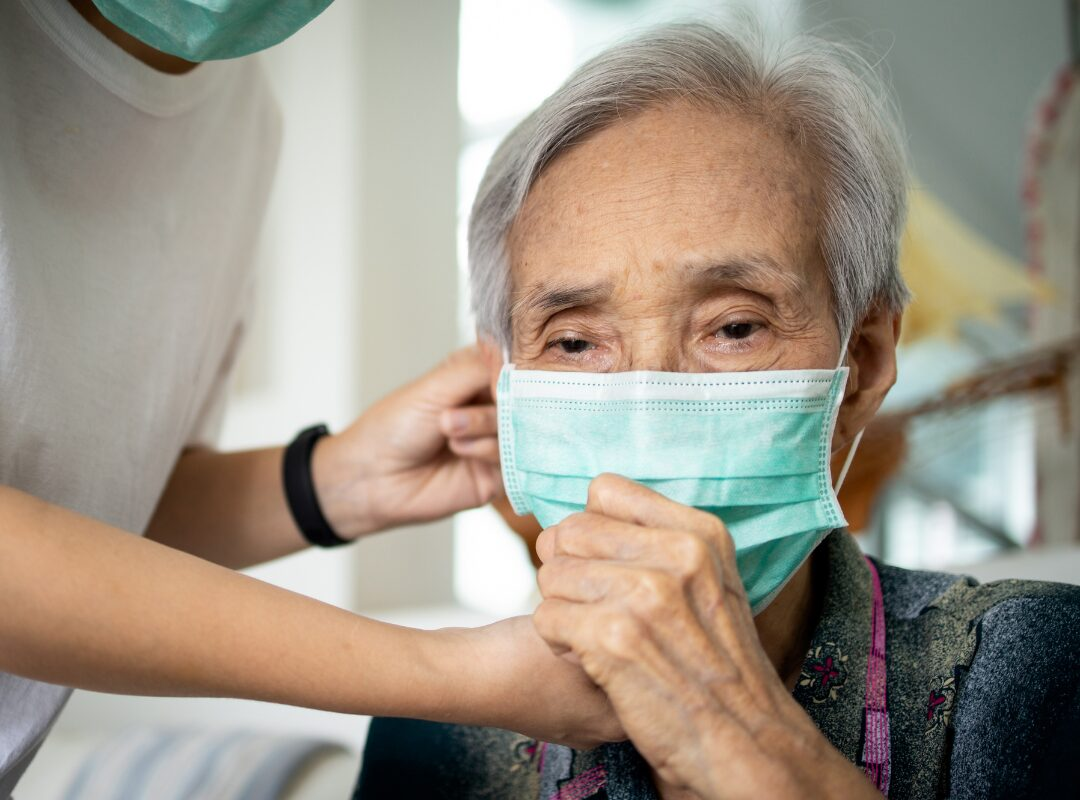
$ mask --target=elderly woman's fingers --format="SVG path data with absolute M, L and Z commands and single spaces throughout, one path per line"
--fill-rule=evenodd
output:
M 657 635 L 666 638 L 675 614 L 685 612 L 693 616 L 708 648 L 729 653 L 736 663 L 753 664 L 756 635 L 745 592 L 734 561 L 725 564 L 708 538 L 694 531 L 647 528 L 589 512 L 574 515 L 542 533 L 537 548 L 544 562 L 538 581 L 543 597 L 581 603 L 609 602 L 657 628 Z
M 676 502 L 645 486 L 621 476 L 605 473 L 594 478 L 589 486 L 586 510 L 648 527 L 674 529 L 694 530 L 706 535 L 720 548 L 734 552 L 726 527 L 718 517 L 705 511 Z
M 441 413 L 439 419 L 440 430 L 449 440 L 462 440 L 493 436 L 497 435 L 497 416 L 495 406 L 490 404 L 484 404 L 445 409 Z
M 688 612 L 685 604 L 670 603 L 641 595 L 643 602 L 610 599 L 595 603 L 578 603 L 560 598 L 545 599 L 534 613 L 534 623 L 538 632 L 556 654 L 572 654 L 591 677 L 611 694 L 625 687 L 630 674 L 640 689 L 651 687 L 653 693 L 665 693 L 677 685 L 687 691 L 692 684 L 704 685 L 715 681 L 726 683 L 737 679 L 741 670 L 724 650 L 711 647 L 709 639 L 696 617 Z
M 615 519 L 593 512 L 583 512 L 569 517 L 541 533 L 537 541 L 536 549 L 541 561 L 546 563 L 558 558 L 571 558 L 622 562 L 641 567 L 664 570 L 676 577 L 705 609 L 715 604 L 717 588 L 744 602 L 745 592 L 735 561 L 734 547 L 729 534 L 711 515 L 696 518 L 697 529 L 650 528 Z
M 649 528 L 590 512 L 584 512 L 571 516 L 540 534 L 537 543 L 537 552 L 543 562 L 562 557 L 627 562 L 666 570 L 676 575 L 689 576 L 710 570 L 713 555 L 707 539 L 694 531 Z
M 693 570 L 681 555 L 671 559 L 659 548 L 657 563 L 647 565 L 640 562 L 621 562 L 568 557 L 556 557 L 544 564 L 538 574 L 539 589 L 545 600 L 560 600 L 582 604 L 608 603 L 653 629 L 658 639 L 667 639 L 675 628 L 679 630 L 678 639 L 685 639 L 690 619 L 710 646 L 740 654 L 745 648 L 740 644 L 753 626 L 740 584 L 734 592 L 727 588 L 725 579 L 706 563 Z M 666 530 L 656 534 L 673 534 Z
M 596 517 L 606 517 L 651 529 L 682 532 L 701 539 L 704 547 L 680 535 L 661 539 L 663 549 L 674 562 L 674 568 L 697 570 L 704 567 L 707 560 L 717 562 L 728 589 L 737 592 L 742 591 L 735 558 L 735 545 L 729 532 L 721 520 L 713 514 L 678 503 L 640 484 L 617 475 L 601 474 L 590 483 L 586 515 L 574 515 L 562 523 L 552 538 L 557 542 L 563 537 L 561 528 L 570 527 L 565 538 L 574 541 L 579 550 L 570 554 L 586 557 L 624 559 L 633 557 L 634 540 L 627 536 L 625 545 L 618 541 L 625 537 L 621 528 L 605 536 L 597 534 L 595 544 L 584 543 L 583 538 L 605 528 L 592 520 Z M 587 555 L 583 549 L 592 546 L 595 554 Z M 604 547 L 610 548 L 611 555 L 601 555 Z M 590 529 L 588 535 L 581 531 L 582 527 Z
M 569 516 L 561 522 L 544 530 L 539 536 L 537 542 L 537 552 L 543 562 L 559 556 L 615 560 L 637 560 L 643 556 L 655 536 L 653 530 L 591 512 L 581 512 Z
M 624 605 L 639 603 L 643 607 L 658 607 L 671 609 L 680 598 L 681 591 L 678 581 L 668 572 L 658 569 L 650 569 L 613 562 L 570 558 L 561 558 L 540 567 L 537 578 L 540 591 L 545 599 L 554 598 L 583 603 L 594 603 L 611 598 Z
M 656 527 L 676 527 L 687 516 L 685 512 L 695 510 L 670 500 L 662 495 L 628 478 L 611 473 L 602 473 L 591 481 L 588 490 L 586 510 L 641 525 Z
M 532 618 L 537 632 L 556 655 L 563 655 L 572 651 L 574 643 L 581 644 L 581 605 L 560 599 L 544 600 L 534 611 Z
M 658 664 L 663 658 L 651 638 L 651 631 L 632 615 L 627 614 L 606 604 L 582 604 L 560 599 L 542 601 L 533 614 L 533 622 L 538 632 L 556 654 L 574 653 L 590 677 L 605 689 L 609 688 L 615 670 L 620 663 L 640 668 L 643 662 Z
M 559 600 L 547 600 L 537 609 L 532 618 L 537 631 L 557 653 L 575 652 L 588 675 L 603 688 L 627 734 L 640 747 L 646 747 L 651 756 L 650 763 L 669 780 L 676 778 L 679 772 L 668 769 L 669 759 L 677 758 L 695 762 L 708 751 L 700 722 L 707 720 L 706 710 L 713 710 L 714 699 L 664 648 L 657 645 L 648 628 L 631 616 L 604 605 L 582 605 Z M 714 680 L 732 681 L 733 673 L 721 667 L 711 671 Z
M 604 690 L 627 734 L 663 779 L 685 785 L 685 776 L 698 773 L 721 753 L 738 763 L 759 752 L 751 750 L 756 732 L 773 729 L 790 698 L 782 684 L 752 679 L 755 671 L 765 674 L 759 665 L 734 661 L 726 648 L 713 647 L 695 618 L 680 603 L 667 610 L 662 624 L 649 620 L 610 600 L 598 603 L 577 603 L 560 599 L 546 599 L 532 616 L 537 632 L 557 654 L 573 653 L 590 678 Z M 714 793 L 702 796 L 728 796 Z

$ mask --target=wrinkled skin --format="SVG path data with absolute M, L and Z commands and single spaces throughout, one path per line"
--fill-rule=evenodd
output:
M 743 118 L 678 103 L 639 113 L 587 138 L 550 164 L 530 192 L 508 238 L 513 288 L 511 360 L 521 369 L 592 371 L 658 370 L 691 372 L 834 368 L 841 360 L 841 332 L 837 330 L 818 232 L 821 223 L 820 180 L 814 159 L 776 119 Z M 818 614 L 811 561 L 803 565 L 773 603 L 753 618 L 735 566 L 733 542 L 721 519 L 675 503 L 625 478 L 605 474 L 592 482 L 587 509 L 546 530 L 539 540 L 541 604 L 533 617 L 538 631 L 555 651 L 579 663 L 608 695 L 628 736 L 649 763 L 663 797 L 723 798 L 877 796 L 869 782 L 827 742 L 790 695 Z M 834 452 L 843 450 L 869 421 L 894 381 L 899 317 L 872 309 L 853 332 L 842 360 L 851 372 L 833 440 Z M 493 384 L 502 358 L 490 342 L 485 351 Z

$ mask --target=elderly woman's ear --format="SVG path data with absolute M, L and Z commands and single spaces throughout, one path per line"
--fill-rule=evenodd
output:
M 858 432 L 867 426 L 896 380 L 896 348 L 900 333 L 901 315 L 876 306 L 866 316 L 853 333 L 844 362 L 850 369 L 845 395 L 838 417 L 832 444 L 834 453 L 849 446 Z

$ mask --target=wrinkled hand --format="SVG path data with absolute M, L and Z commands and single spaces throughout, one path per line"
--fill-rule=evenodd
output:
M 488 388 L 488 373 L 476 347 L 467 347 L 452 354 L 437 368 L 379 401 L 342 433 L 319 440 L 313 455 L 313 475 L 323 512 L 342 537 L 350 538 L 402 524 L 432 520 L 487 503 L 502 492 L 498 462 L 497 419 Z
M 536 628 L 553 649 L 580 663 L 591 678 L 606 691 L 629 738 L 656 772 L 662 789 L 688 790 L 703 798 L 808 797 L 824 786 L 845 787 L 845 796 L 856 796 L 872 786 L 823 737 L 788 692 L 762 648 L 736 566 L 733 541 L 722 522 L 713 515 L 674 502 L 625 478 L 604 474 L 591 482 L 586 510 L 541 533 L 537 549 L 544 562 L 538 577 L 544 600 L 533 615 Z M 831 771 L 838 781 L 822 782 L 822 773 Z
M 579 749 L 590 749 L 606 742 L 624 740 L 626 736 L 607 697 L 579 666 L 555 655 L 537 633 L 530 617 L 524 616 L 509 619 L 472 631 L 481 637 L 476 668 L 483 671 L 486 689 L 480 702 L 489 709 L 478 723 L 516 731 L 541 741 L 563 744 Z

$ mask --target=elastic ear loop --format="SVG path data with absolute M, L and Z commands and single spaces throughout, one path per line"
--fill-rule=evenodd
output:
M 834 493 L 839 493 L 847 475 L 864 433 L 865 429 L 861 429 L 855 436 L 847 454 L 841 470 L 834 486 Z M 850 331 L 845 337 L 841 351 L 837 369 L 842 368 L 850 338 Z
M 850 447 L 841 470 L 834 487 L 834 492 L 839 493 L 862 438 L 865 429 L 861 429 L 856 435 Z

